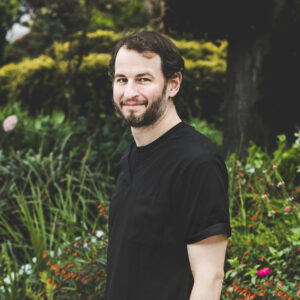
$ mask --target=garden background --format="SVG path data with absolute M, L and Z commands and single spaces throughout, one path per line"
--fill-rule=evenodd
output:
M 2 126 L 0 134 L 0 299 L 103 299 L 105 278 L 109 198 L 114 186 L 118 161 L 122 153 L 132 141 L 131 132 L 113 109 L 111 83 L 107 75 L 110 52 L 116 41 L 126 33 L 143 28 L 161 30 L 172 39 L 184 57 L 186 69 L 182 89 L 174 102 L 182 119 L 210 138 L 224 155 L 229 173 L 229 192 L 232 233 L 228 243 L 222 299 L 300 299 L 300 225 L 299 220 L 300 196 L 300 147 L 299 112 L 296 108 L 299 97 L 295 74 L 299 74 L 299 46 L 294 42 L 300 27 L 300 1 L 245 1 L 242 6 L 233 1 L 198 1 L 196 9 L 195 1 L 117 0 L 0 0 L 0 119 Z M 5 40 L 12 25 L 20 22 L 29 28 L 29 33 L 16 40 Z

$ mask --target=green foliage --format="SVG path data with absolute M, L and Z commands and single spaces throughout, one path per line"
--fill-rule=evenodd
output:
M 13 23 L 14 16 L 15 17 L 16 17 L 19 7 L 19 1 L 15 0 L 4 0 L 0 2 L 0 29 L 5 29 L 3 30 L 8 31 Z
M 35 59 L 27 59 L 17 64 L 9 64 L 0 69 L 0 105 L 21 101 L 23 107 L 29 107 L 32 113 L 36 113 L 43 108 L 47 111 L 52 111 L 56 106 L 69 114 L 70 107 L 69 99 L 72 98 L 72 114 L 77 116 L 79 111 L 83 113 L 90 113 L 97 118 L 102 113 L 109 115 L 113 114 L 113 107 L 111 103 L 111 84 L 107 75 L 109 55 L 104 53 L 109 52 L 120 36 L 110 31 L 99 30 L 93 33 L 88 33 L 85 48 L 81 49 L 85 54 L 76 70 L 77 59 L 76 55 L 76 41 L 63 43 L 55 43 L 53 48 L 55 60 L 47 56 L 41 56 Z M 186 69 L 182 90 L 175 101 L 180 115 L 185 119 L 209 114 L 213 120 L 218 120 L 222 106 L 223 93 L 225 82 L 225 74 L 226 64 L 224 58 L 225 42 L 219 48 L 211 43 L 193 42 L 190 51 L 197 51 L 203 48 L 203 58 L 195 60 L 185 59 Z M 178 42 L 178 46 L 191 57 L 184 42 Z M 72 80 L 72 85 L 69 89 L 65 82 L 70 82 L 70 75 Z M 70 55 L 75 57 L 73 62 L 68 60 Z M 69 72 L 71 67 L 74 71 L 71 76 Z M 100 52 L 104 54 L 95 54 Z
M 131 0 L 114 0 L 110 10 L 112 14 L 115 27 L 115 30 L 120 31 L 137 29 L 145 27 L 149 24 L 149 17 L 146 11 L 143 1 Z
M 227 254 L 228 258 L 227 262 L 226 282 L 224 288 L 225 299 L 240 297 L 243 295 L 249 299 L 256 296 L 264 296 L 264 299 L 273 299 L 277 296 L 297 298 L 299 294 L 297 283 L 300 279 L 297 271 L 300 267 L 300 259 L 299 255 L 300 247 L 299 223 L 300 219 L 300 201 L 299 175 L 298 171 L 300 159 L 299 133 L 296 133 L 297 139 L 291 147 L 286 146 L 284 136 L 279 136 L 278 147 L 271 157 L 253 144 L 249 147 L 248 156 L 243 162 L 236 159 L 235 154 L 231 155 L 227 163 L 229 171 L 229 191 L 231 224 L 234 230 L 230 239 Z M 259 277 L 257 271 L 263 268 L 270 268 L 271 272 L 268 276 Z
M 192 60 L 209 60 L 222 59 L 226 59 L 227 49 L 228 44 L 227 41 L 218 41 L 218 43 L 209 42 L 204 40 L 197 41 L 177 40 L 172 40 L 180 50 L 181 54 L 187 59 Z
M 27 3 L 34 12 L 33 17 L 33 24 L 31 30 L 31 39 L 30 44 L 34 53 L 39 54 L 41 53 L 55 41 L 65 41 L 71 39 L 75 33 L 81 30 L 87 30 L 89 22 L 89 12 L 86 3 L 82 3 L 78 0 L 69 0 L 61 1 L 57 0 L 45 1 L 28 0 Z
M 72 297 L 96 299 L 103 299 L 104 295 L 106 278 L 106 260 L 107 234 L 100 230 L 96 230 L 92 233 L 88 231 L 83 231 L 82 236 L 78 236 L 72 241 L 65 242 L 59 250 L 59 254 L 51 257 L 44 253 L 44 258 L 48 267 L 47 274 L 46 291 L 42 289 L 41 293 L 47 293 L 47 283 L 51 283 L 54 287 L 54 292 L 53 292 L 55 299 L 69 299 Z
M 62 81 L 62 71 L 56 66 L 54 60 L 47 56 L 40 56 L 39 58 L 31 60 L 27 58 L 18 64 L 11 63 L 0 69 L 0 82 L 1 86 L 0 93 L 1 100 L 0 105 L 4 105 L 9 102 L 11 103 L 21 98 L 25 108 L 29 108 L 33 111 L 40 110 L 43 106 L 47 107 L 47 103 L 55 104 L 60 102 L 62 96 L 59 91 L 63 90 Z
M 92 32 L 86 33 L 87 39 L 85 42 L 84 49 L 81 48 L 86 56 L 91 53 L 109 53 L 114 45 L 122 37 L 112 31 L 99 29 L 99 30 Z M 77 55 L 79 47 L 83 47 L 81 46 L 78 40 L 72 43 L 73 50 L 71 46 L 70 42 L 61 43 L 55 42 L 53 46 L 55 58 L 60 61 L 65 60 L 71 55 Z M 70 51 L 72 50 L 71 54 Z
M 104 271 L 106 256 L 104 249 L 100 251 L 99 246 L 107 246 L 107 219 L 106 208 L 108 204 L 107 190 L 111 191 L 111 179 L 105 176 L 95 169 L 91 172 L 87 162 L 90 151 L 89 147 L 80 162 L 73 161 L 74 167 L 70 166 L 67 159 L 60 154 L 53 157 L 53 152 L 46 156 L 33 155 L 31 150 L 23 156 L 19 153 L 12 152 L 9 160 L 1 152 L 1 173 L 5 174 L 7 179 L 2 187 L 1 198 L 0 229 L 1 233 L 0 240 L 3 247 L 5 247 L 4 241 L 10 241 L 13 253 L 6 253 L 4 257 L 6 264 L 2 264 L 3 274 L 0 278 L 0 286 L 5 288 L 0 293 L 0 297 L 5 294 L 5 299 L 21 299 L 37 297 L 43 290 L 49 297 L 49 293 L 57 294 L 57 299 L 67 299 L 72 295 L 77 295 L 82 290 L 85 295 L 98 290 L 95 297 L 103 294 L 103 287 L 105 280 Z M 54 257 L 53 262 L 62 266 L 67 270 L 71 262 L 76 265 L 72 269 L 72 279 L 66 272 L 67 279 L 63 275 L 55 280 L 58 286 L 60 280 L 67 293 L 62 289 L 52 291 L 49 280 L 44 282 L 42 274 L 48 274 L 47 279 L 59 274 L 53 272 L 52 264 L 44 259 L 43 255 L 45 251 Z M 19 276 L 21 269 L 29 265 L 32 272 L 27 276 Z M 91 237 L 96 230 L 101 230 L 104 234 L 101 241 Z M 9 181 L 9 171 L 19 184 Z M 81 237 L 86 242 L 81 244 L 82 248 L 76 246 Z M 9 194 L 9 204 L 3 197 L 5 193 Z M 101 270 L 103 269 L 101 281 L 97 279 Z M 15 158 L 19 163 L 18 169 L 15 169 Z M 80 276 L 80 280 L 74 278 L 73 272 Z M 16 172 L 20 172 L 22 176 L 16 176 Z M 21 288 L 22 281 L 26 288 Z M 69 253 L 69 248 L 73 249 L 72 253 Z M 94 285 L 97 281 L 99 288 Z M 90 237 L 91 242 L 86 241 Z
M 109 52 L 120 36 L 111 31 L 98 30 L 86 34 L 84 48 L 79 41 L 83 33 L 75 33 L 73 41 L 57 42 L 53 45 L 52 52 L 34 59 L 26 59 L 17 64 L 8 64 L 0 69 L 0 123 L 9 115 L 15 114 L 19 120 L 16 128 L 10 132 L 0 131 L 0 299 L 62 299 L 79 298 L 103 299 L 107 238 L 107 218 L 108 200 L 112 190 L 116 166 L 121 154 L 131 141 L 131 133 L 114 111 L 111 101 L 111 84 L 107 75 Z M 296 133 L 296 142 L 289 146 L 284 136 L 278 136 L 278 147 L 271 156 L 252 143 L 249 148 L 247 158 L 240 162 L 235 154 L 228 158 L 230 213 L 233 230 L 228 247 L 223 299 L 243 299 L 255 295 L 272 300 L 280 294 L 297 298 L 299 276 L 296 271 L 300 268 L 299 255 L 299 206 L 300 133 Z M 216 119 L 224 91 L 226 43 L 221 41 L 218 46 L 205 42 L 178 41 L 176 43 L 185 57 L 186 69 L 182 91 L 175 101 L 180 115 L 199 131 L 209 137 L 217 146 L 221 147 L 222 135 L 216 126 L 203 119 L 201 115 L 205 115 L 205 101 L 217 103 L 215 111 Z M 263 267 L 271 268 L 271 273 L 261 279 L 256 272 Z M 70 80 L 70 67 L 73 71 L 71 89 L 67 87 L 66 80 Z M 78 64 L 77 48 L 84 55 Z M 71 98 L 72 102 L 71 112 L 68 105 Z

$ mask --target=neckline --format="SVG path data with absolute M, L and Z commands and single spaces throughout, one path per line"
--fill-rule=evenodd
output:
M 133 144 L 133 148 L 131 148 L 131 151 L 134 147 L 137 151 L 138 152 L 145 152 L 150 151 L 158 145 L 161 141 L 162 140 L 171 134 L 172 134 L 172 132 L 178 128 L 183 126 L 185 122 L 181 121 L 175 125 L 168 130 L 163 134 L 156 139 L 150 143 L 144 146 L 137 146 L 135 142 Z
M 129 160 L 131 154 L 134 148 L 138 153 L 143 153 L 143 154 L 153 150 L 156 146 L 160 144 L 161 141 L 173 133 L 177 129 L 185 126 L 185 122 L 181 121 L 178 123 L 163 134 L 155 140 L 147 145 L 138 147 L 135 142 L 132 143 L 128 152 L 126 159 L 126 168 L 129 175 L 129 180 L 131 184 L 134 177 L 130 169 Z M 135 176 L 136 176 L 138 172 L 143 166 L 141 164 L 135 171 Z

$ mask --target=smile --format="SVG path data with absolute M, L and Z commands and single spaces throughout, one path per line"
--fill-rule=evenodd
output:
M 142 101 L 136 102 L 129 101 L 125 102 L 122 101 L 120 104 L 122 105 L 120 106 L 134 107 L 143 106 L 147 106 L 147 102 L 143 101 L 142 103 Z

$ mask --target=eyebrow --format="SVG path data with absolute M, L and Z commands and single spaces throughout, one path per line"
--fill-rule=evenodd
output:
M 121 74 L 115 74 L 114 77 L 127 77 L 125 75 Z
M 140 73 L 135 76 L 136 77 L 138 77 L 149 76 L 153 78 L 154 77 L 151 73 L 147 72 L 143 73 Z M 117 77 L 127 77 L 123 74 L 118 74 L 118 73 L 114 75 L 115 79 Z
M 144 72 L 146 73 L 141 73 L 136 75 L 136 77 L 140 77 L 147 76 L 153 77 L 153 75 L 148 72 Z

